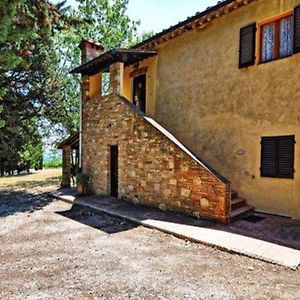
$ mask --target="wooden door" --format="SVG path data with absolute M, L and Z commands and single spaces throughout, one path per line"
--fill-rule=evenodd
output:
M 134 78 L 133 83 L 133 104 L 137 106 L 145 113 L 146 111 L 146 74 L 145 74 Z
M 111 195 L 113 197 L 118 198 L 118 146 L 111 146 L 110 149 L 110 177 Z

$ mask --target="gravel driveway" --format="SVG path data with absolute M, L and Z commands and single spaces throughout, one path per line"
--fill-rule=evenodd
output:
M 205 246 L 184 241 L 157 231 L 139 227 L 132 223 L 84 208 L 78 207 L 48 198 L 45 193 L 55 187 L 45 186 L 32 188 L 28 190 L 15 187 L 0 188 L 0 299 L 158 299 L 300 299 L 300 270 L 293 271 L 262 262 L 224 252 Z

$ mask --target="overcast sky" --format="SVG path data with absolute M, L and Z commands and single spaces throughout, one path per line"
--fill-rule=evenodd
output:
M 146 32 L 154 31 L 154 33 L 160 32 L 162 30 L 174 25 L 180 21 L 182 21 L 188 17 L 196 14 L 196 12 L 205 10 L 209 6 L 215 5 L 218 0 L 129 0 L 128 13 L 129 17 L 133 20 L 141 20 L 141 25 L 139 28 L 139 33 Z M 68 0 L 69 5 L 75 5 L 76 1 L 74 0 Z M 57 0 L 52 0 L 54 3 L 59 1 Z

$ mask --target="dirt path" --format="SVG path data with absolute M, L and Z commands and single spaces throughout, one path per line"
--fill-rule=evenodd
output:
M 54 186 L 46 186 L 42 188 L 36 187 L 26 190 L 13 187 L 0 188 L 0 299 L 152 299 L 300 299 L 300 270 L 293 271 L 243 257 L 233 255 L 201 245 L 190 243 L 156 231 L 139 227 L 126 221 L 85 209 L 47 198 L 45 192 L 54 188 Z

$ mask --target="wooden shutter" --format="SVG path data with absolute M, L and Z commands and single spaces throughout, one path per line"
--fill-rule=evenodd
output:
M 249 25 L 240 29 L 240 39 L 239 60 L 239 67 L 242 68 L 250 66 L 255 64 L 255 54 L 256 34 L 256 23 Z
M 281 178 L 294 178 L 294 154 L 295 140 L 295 136 L 281 136 L 283 137 L 278 137 L 277 145 L 278 149 L 278 156 L 277 167 L 278 177 Z
M 277 162 L 277 141 L 276 137 L 263 137 L 261 143 L 261 176 L 264 177 L 276 177 L 277 171 L 277 166 L 276 168 Z
M 264 177 L 289 178 L 294 178 L 294 162 L 295 136 L 280 136 L 278 137 L 263 137 L 261 143 L 261 176 Z
M 294 13 L 294 53 L 296 53 L 300 52 L 300 5 L 296 7 L 295 6 Z

